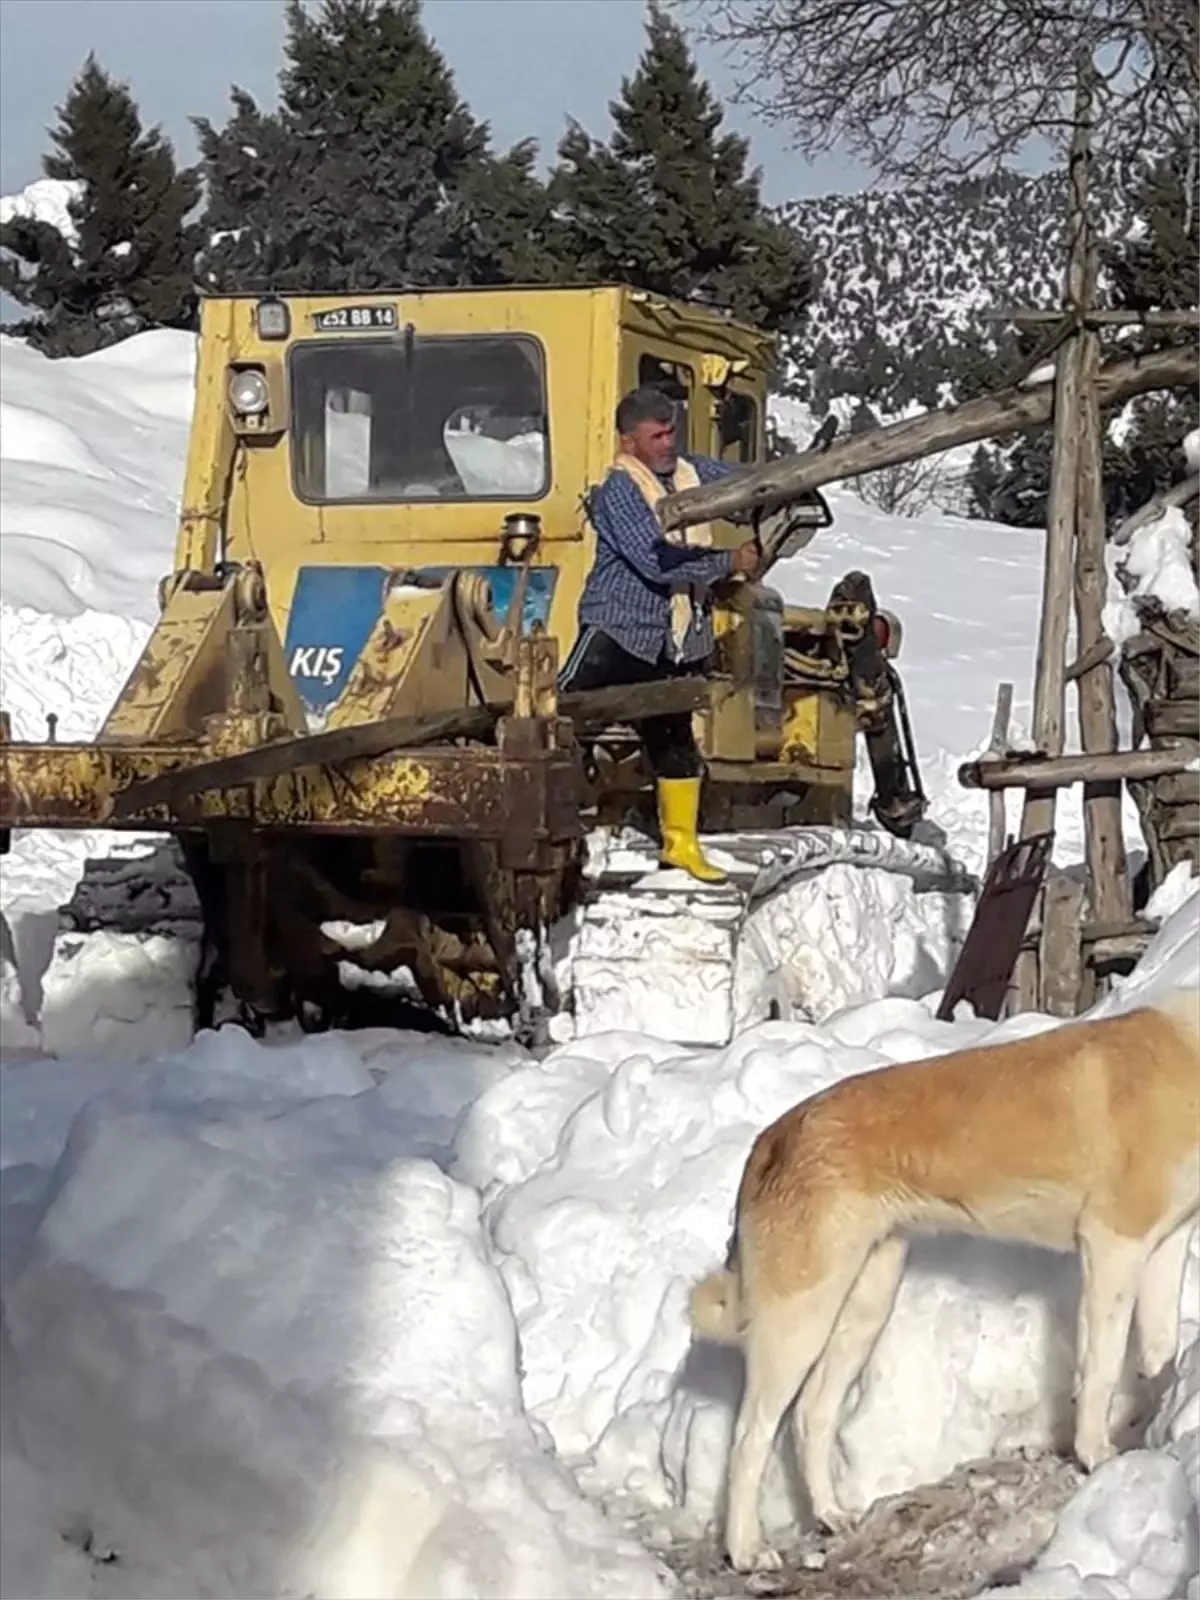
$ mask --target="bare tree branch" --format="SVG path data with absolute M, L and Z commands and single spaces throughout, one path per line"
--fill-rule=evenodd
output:
M 810 158 L 840 147 L 885 180 L 932 182 L 994 169 L 1044 140 L 1061 147 L 1072 124 L 1070 105 L 1079 55 L 1090 57 L 1097 73 L 1095 153 L 1100 160 L 1146 159 L 1195 129 L 1200 70 L 1196 0 L 761 0 L 674 0 L 703 40 L 732 51 L 738 76 L 737 96 L 768 122 L 789 128 L 796 150 Z

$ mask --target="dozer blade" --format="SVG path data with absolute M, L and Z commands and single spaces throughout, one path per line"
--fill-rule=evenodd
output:
M 437 838 L 502 839 L 523 847 L 539 840 L 566 840 L 578 836 L 581 780 L 576 753 L 568 749 L 553 749 L 516 756 L 494 748 L 438 746 L 356 760 L 349 768 L 304 766 L 184 797 L 177 806 L 165 799 L 114 812 L 113 798 L 162 779 L 164 769 L 181 763 L 180 752 L 161 747 L 123 749 L 70 745 L 46 747 L 0 747 L 0 828 L 125 829 L 146 832 L 186 833 L 224 824 L 248 824 L 253 830 L 346 835 L 391 834 Z
M 440 836 L 499 837 L 510 830 L 566 839 L 580 833 L 578 752 L 571 742 L 553 745 L 535 731 L 553 726 L 536 719 L 505 722 L 497 746 L 423 742 L 482 736 L 498 727 L 506 709 L 481 707 L 423 717 L 406 717 L 273 741 L 250 751 L 211 760 L 203 746 L 170 744 L 139 746 L 0 743 L 0 827 L 190 829 L 224 821 L 241 821 L 262 829 L 284 828 L 339 833 L 391 832 Z M 559 700 L 559 720 L 580 731 L 606 726 L 617 718 L 695 709 L 714 693 L 714 684 L 697 679 L 582 693 Z

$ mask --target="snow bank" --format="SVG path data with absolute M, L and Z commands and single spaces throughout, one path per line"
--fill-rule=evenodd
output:
M 1139 527 L 1125 547 L 1109 547 L 1105 554 L 1109 575 L 1109 595 L 1101 618 L 1105 632 L 1118 648 L 1142 630 L 1137 601 L 1157 600 L 1166 612 L 1179 612 L 1192 621 L 1200 620 L 1200 598 L 1191 551 L 1191 529 L 1182 510 L 1171 506 L 1155 519 Z
M 614 1532 L 550 1455 L 522 1409 L 514 1319 L 480 1227 L 478 1195 L 441 1169 L 462 1106 L 507 1070 L 507 1057 L 402 1041 L 327 1040 L 273 1051 L 236 1033 L 202 1037 L 184 1056 L 130 1077 L 98 1073 L 98 1094 L 74 1121 L 40 1209 L 26 1202 L 27 1239 L 13 1245 L 22 1263 L 5 1295 L 12 1350 L 5 1377 L 17 1397 L 29 1464 L 53 1484 L 56 1521 L 82 1521 L 135 1572 L 135 1591 L 216 1594 L 445 1595 L 669 1594 L 672 1583 L 634 1542 Z M 5 1069 L 7 1173 L 21 1173 L 27 1195 L 73 1095 L 90 1087 L 56 1063 Z
M 0 913 L 0 1046 L 7 1050 L 25 1047 L 35 1047 L 38 1042 L 38 1034 L 29 1021 L 14 939 L 7 919 Z
M 190 334 L 156 330 L 79 360 L 52 362 L 20 341 L 5 337 L 0 342 L 0 456 L 3 474 L 2 508 L 3 600 L 7 608 L 28 607 L 70 620 L 90 610 L 150 623 L 157 612 L 157 582 L 170 567 L 192 401 L 195 340 Z M 5 631 L 15 630 L 17 619 L 5 616 Z
M 91 1600 L 91 1565 L 81 1550 L 64 1539 L 55 1525 L 52 1494 L 43 1478 L 28 1462 L 10 1415 L 11 1406 L 4 1397 L 9 1393 L 10 1355 L 6 1331 L 0 1323 L 0 1358 L 7 1379 L 0 1395 L 0 1526 L 4 1530 L 0 1545 L 0 1593 L 12 1600 Z
M 687 1289 L 724 1252 L 739 1171 L 756 1131 L 792 1102 L 855 1070 L 1054 1026 L 1048 1017 L 935 1023 L 926 1004 L 897 998 L 842 1012 L 822 1025 L 764 1024 L 722 1051 L 687 1051 L 639 1036 L 611 1035 L 567 1046 L 537 1064 L 520 1052 L 378 1032 L 259 1044 L 230 1029 L 156 1065 L 29 1060 L 4 1066 L 0 1149 L 9 1386 L 29 1472 L 54 1527 L 86 1527 L 99 1547 L 117 1550 L 122 1594 L 614 1595 L 672 1593 L 670 1583 L 622 1525 L 662 1538 L 701 1529 L 716 1513 L 739 1375 L 727 1353 L 688 1346 Z M 1031 1250 L 954 1240 L 921 1243 L 845 1429 L 842 1491 L 851 1506 L 935 1478 L 964 1461 L 1061 1439 L 1068 1429 L 1076 1275 L 1072 1263 Z M 1044 1560 L 1080 1572 L 1079 1587 L 1025 1591 L 1164 1600 L 1195 1535 L 1177 1485 L 1197 1456 L 1200 1360 L 1195 1320 L 1185 1321 L 1177 1374 L 1144 1454 L 1124 1457 L 1086 1484 Z M 1164 925 L 1138 971 L 1106 1005 L 1120 1008 L 1196 975 L 1200 896 L 1193 894 Z M 796 1511 L 778 1462 L 768 1482 L 767 1523 L 777 1534 L 793 1527 Z M 1131 1494 L 1154 1497 L 1158 1543 L 1138 1541 L 1124 1505 Z
M 80 360 L 52 362 L 15 339 L 0 339 L 0 704 L 11 716 L 15 738 L 45 738 L 51 713 L 59 740 L 88 739 L 96 733 L 143 646 L 157 609 L 157 584 L 171 562 L 192 398 L 194 339 L 185 333 L 155 331 Z M 93 830 L 89 833 L 17 835 L 3 866 L 2 898 L 27 1004 L 41 1011 L 41 976 L 50 958 L 55 909 L 70 898 L 87 858 L 150 849 L 151 842 Z M 5 1043 L 17 1043 L 12 981 L 5 979 Z
M 891 999 L 846 1013 L 821 1027 L 771 1024 L 754 1029 L 721 1053 L 682 1054 L 632 1038 L 612 1042 L 616 1070 L 601 1067 L 608 1040 L 569 1047 L 500 1083 L 471 1109 L 459 1141 L 459 1173 L 491 1196 L 486 1216 L 522 1333 L 526 1403 L 588 1485 L 606 1496 L 672 1513 L 672 1531 L 693 1534 L 716 1515 L 740 1375 L 737 1357 L 690 1347 L 685 1304 L 690 1284 L 724 1256 L 741 1169 L 756 1133 L 786 1108 L 850 1072 L 956 1048 L 991 1031 L 988 1024 L 937 1024 L 920 1003 Z M 874 1356 L 866 1396 L 842 1437 L 848 1463 L 842 1494 L 852 1507 L 938 1477 L 962 1461 L 1023 1445 L 1044 1445 L 1063 1429 L 1075 1277 L 1058 1259 L 1030 1251 L 940 1240 L 916 1247 L 895 1315 Z M 768 1492 L 767 1521 L 778 1531 L 794 1523 L 794 1508 L 779 1472 Z M 1050 1025 L 1048 1019 L 1024 1018 L 1001 1031 L 1007 1035 Z
M 471 1108 L 459 1137 L 457 1174 L 482 1188 L 485 1216 L 522 1334 L 525 1402 L 588 1487 L 619 1506 L 656 1510 L 662 1535 L 692 1535 L 716 1516 L 740 1377 L 736 1356 L 690 1345 L 685 1311 L 689 1284 L 724 1255 L 740 1171 L 756 1132 L 787 1107 L 850 1072 L 1051 1027 L 1049 1018 L 1023 1017 L 1001 1025 L 933 1022 L 922 1004 L 894 999 L 849 1011 L 820 1027 L 774 1024 L 754 1029 L 722 1053 L 685 1053 L 632 1036 L 570 1046 L 500 1082 Z M 851 1508 L 937 1478 L 969 1459 L 1068 1440 L 1077 1273 L 1074 1262 L 1037 1250 L 970 1240 L 923 1240 L 914 1248 L 896 1309 L 871 1362 L 858 1407 L 843 1430 L 843 1499 Z M 1075 1520 L 1110 1540 L 1103 1559 L 1067 1554 L 1114 1581 L 1111 1597 L 1172 1593 L 1130 1573 L 1136 1552 L 1118 1503 L 1138 1485 L 1177 1481 L 1178 1460 L 1116 1463 L 1089 1486 Z M 1198 898 L 1195 894 L 1164 925 L 1140 970 L 1107 1005 L 1123 1008 L 1166 986 L 1197 981 Z M 1196 1324 L 1187 1322 L 1181 1342 L 1184 1393 L 1167 1400 L 1179 1438 L 1196 1450 Z M 1165 1570 L 1195 1548 L 1177 1493 L 1158 1515 L 1176 1553 L 1145 1551 L 1138 1559 Z M 795 1508 L 776 1459 L 764 1505 L 767 1527 L 782 1534 L 794 1524 Z M 1195 1300 L 1195 1252 L 1186 1294 Z
M 47 713 L 57 717 L 56 736 L 65 741 L 90 739 L 102 724 L 117 689 L 133 666 L 149 631 L 148 625 L 89 610 L 70 622 L 24 607 L 16 610 L 0 605 L 0 703 L 11 715 L 16 738 L 39 739 L 47 737 Z M 16 833 L 0 874 L 0 900 L 11 931 L 11 957 L 31 1013 L 56 1026 L 53 1012 L 43 1012 L 42 977 L 50 963 L 59 907 L 69 902 L 88 860 L 145 855 L 155 847 L 152 839 L 98 830 L 82 832 Z M 61 1041 L 87 1043 L 92 1024 L 78 1020 L 85 989 L 71 997 L 72 1014 L 81 1030 Z M 0 584 L 7 579 L 7 545 L 0 539 Z M 128 1010 L 131 997 L 113 994 L 112 1007 Z M 84 986 L 94 1002 L 99 998 L 94 982 Z M 5 1043 L 15 1043 L 6 1026 Z M 0 469 L 0 485 L 8 473 Z

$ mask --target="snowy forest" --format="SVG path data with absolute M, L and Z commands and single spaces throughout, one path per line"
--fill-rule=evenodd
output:
M 644 51 L 623 82 L 603 138 L 570 120 L 548 165 L 532 139 L 501 150 L 457 90 L 452 69 L 424 28 L 420 0 L 289 0 L 276 106 L 264 107 L 234 84 L 225 125 L 194 117 L 200 160 L 183 167 L 160 129 L 144 127 L 133 92 L 91 55 L 59 106 L 44 173 L 71 186 L 71 240 L 47 221 L 11 210 L 0 225 L 0 289 L 28 314 L 4 328 L 52 357 L 85 354 L 150 328 L 194 328 L 201 293 L 614 281 L 716 305 L 779 336 L 776 390 L 860 428 L 1007 384 L 1022 370 L 1036 341 L 983 318 L 988 305 L 1056 306 L 1062 275 L 1062 173 L 1025 174 L 998 158 L 986 172 L 945 171 L 930 162 L 871 192 L 767 207 L 749 141 L 724 127 L 725 109 L 700 71 L 687 32 L 663 4 L 648 5 Z M 1109 153 L 1098 170 L 1103 218 L 1102 302 L 1123 307 L 1176 307 L 1194 302 L 1197 267 L 1196 172 L 1186 138 L 1168 138 Z M 1114 516 L 1170 480 L 1172 443 L 1197 420 L 1194 395 L 1134 401 L 1108 428 L 1106 477 L 1121 489 Z M 1050 435 L 1042 430 L 977 450 L 958 511 L 1024 527 L 1044 522 Z M 735 39 L 754 13 L 713 7 L 707 34 Z

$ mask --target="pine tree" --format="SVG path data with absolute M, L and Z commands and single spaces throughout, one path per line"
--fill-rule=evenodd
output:
M 560 251 L 577 277 L 595 281 L 617 281 L 669 295 L 709 301 L 750 322 L 787 335 L 800 329 L 813 288 L 813 266 L 796 233 L 768 213 L 761 199 L 759 170 L 747 171 L 749 144 L 737 134 L 721 131 L 725 114 L 709 86 L 700 76 L 681 31 L 656 3 L 650 5 L 647 22 L 647 43 L 635 74 L 623 81 L 620 99 L 609 105 L 614 127 L 609 143 L 599 142 L 573 121 L 559 147 L 559 159 L 550 181 L 551 200 L 566 232 Z
M 419 0 L 326 0 L 319 17 L 310 17 L 300 0 L 289 0 L 287 62 L 280 80 L 285 119 L 298 144 L 301 164 L 293 225 L 309 233 L 308 261 L 324 288 L 357 289 L 461 280 L 461 217 L 456 194 L 470 167 L 486 153 L 487 133 L 458 96 L 450 70 L 423 30 Z
M 19 303 L 42 313 L 15 328 L 49 355 L 83 354 L 150 327 L 191 327 L 196 309 L 193 288 L 194 229 L 187 220 L 201 193 L 197 176 L 191 169 L 177 170 L 171 145 L 156 128 L 144 131 L 137 108 L 126 86 L 113 81 L 90 54 L 59 112 L 59 123 L 50 135 L 57 150 L 43 159 L 45 175 L 77 186 L 67 208 L 76 238 L 67 241 L 51 225 L 31 219 L 14 219 L 0 227 L 0 288 Z
M 206 228 L 215 239 L 204 252 L 204 281 L 220 288 L 365 290 L 396 286 L 501 282 L 552 275 L 546 248 L 553 226 L 546 192 L 535 172 L 536 149 L 525 143 L 500 156 L 490 152 L 487 125 L 476 120 L 456 90 L 452 73 L 423 28 L 420 0 L 327 0 L 314 16 L 297 0 L 289 0 L 279 111 L 265 114 L 242 90 L 233 90 L 231 119 L 219 132 L 206 119 L 195 120 L 210 194 Z
M 1137 189 L 1138 210 L 1145 223 L 1143 236 L 1109 245 L 1105 252 L 1105 264 L 1115 287 L 1117 303 L 1124 307 L 1141 310 L 1184 308 L 1196 304 L 1200 259 L 1197 169 L 1193 150 L 1182 142 L 1144 173 Z M 1193 338 L 1186 330 L 1180 337 Z
M 973 453 L 966 479 L 970 513 L 974 516 L 988 520 L 998 520 L 994 507 L 1002 476 L 1002 469 L 993 450 L 981 443 Z
M 856 436 L 876 429 L 881 425 L 879 417 L 872 406 L 864 399 L 860 399 L 850 416 L 847 431 L 850 436 Z
M 462 180 L 461 213 L 465 223 L 459 234 L 467 281 L 476 285 L 556 282 L 566 278 L 565 257 L 571 245 L 567 233 L 555 216 L 549 190 L 536 174 L 537 145 L 526 139 L 501 156 L 489 155 L 474 164 Z
M 1198 228 L 1194 165 L 1182 144 L 1145 172 L 1136 190 L 1137 210 L 1146 223 L 1141 236 L 1108 245 L 1103 252 L 1105 269 L 1119 305 L 1143 310 L 1181 308 L 1196 304 Z M 1140 397 L 1127 406 L 1119 435 L 1106 434 L 1102 461 L 1107 514 L 1111 521 L 1122 518 L 1178 477 L 1180 440 L 1196 425 L 1200 412 L 1194 391 Z M 1052 443 L 1048 429 L 1022 436 L 1013 447 L 979 447 L 967 477 L 974 513 L 1021 526 L 1045 526 Z M 1195 343 L 1193 330 L 1130 331 L 1121 341 L 1124 355 L 1184 340 Z
M 1178 141 L 1174 148 L 1145 172 L 1138 188 L 1138 211 L 1145 221 L 1144 233 L 1109 252 L 1107 264 L 1119 304 L 1135 309 L 1182 309 L 1196 305 L 1200 263 L 1200 187 L 1191 139 Z M 1200 407 L 1194 386 L 1189 390 L 1143 396 L 1129 406 L 1120 440 L 1109 445 L 1112 486 L 1109 494 L 1110 512 L 1117 516 L 1126 515 L 1180 475 L 1180 440 L 1200 422 Z M 1124 340 L 1128 352 L 1143 351 L 1177 343 L 1195 344 L 1195 331 L 1185 329 L 1144 331 Z
M 290 270 L 304 242 L 288 225 L 288 196 L 299 171 L 299 151 L 278 114 L 262 111 L 251 96 L 236 85 L 231 90 L 232 115 L 219 131 L 205 118 L 193 118 L 206 182 L 207 202 L 203 225 L 204 242 L 199 261 L 199 279 L 205 288 L 225 292 L 291 286 Z
M 1036 528 L 1045 526 L 1052 443 L 1052 434 L 1048 427 L 1020 435 L 1012 446 L 978 446 L 966 477 L 972 514 L 1014 526 Z

